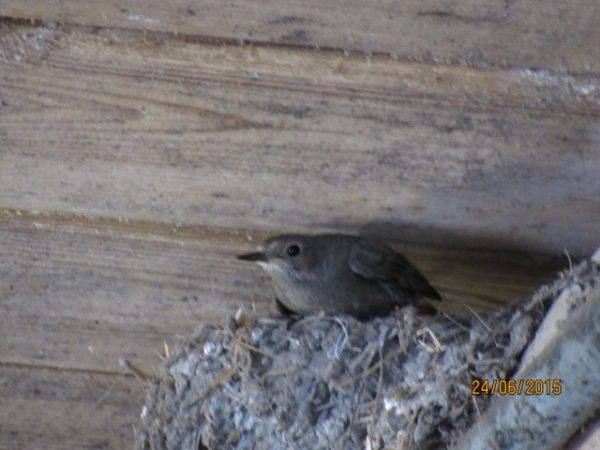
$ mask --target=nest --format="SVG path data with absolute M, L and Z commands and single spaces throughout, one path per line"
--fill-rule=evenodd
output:
M 202 325 L 191 339 L 180 346 L 166 364 L 160 377 L 150 383 L 147 400 L 142 412 L 142 425 L 137 434 L 138 449 L 341 449 L 424 449 L 449 447 L 487 406 L 491 398 L 472 395 L 472 381 L 476 379 L 504 379 L 515 370 L 519 357 L 543 318 L 544 308 L 542 300 L 552 294 L 547 290 L 528 302 L 485 316 L 458 319 L 448 315 L 420 316 L 413 307 L 403 308 L 386 317 L 362 322 L 348 316 L 308 316 L 294 322 L 287 318 L 251 317 L 239 313 L 227 326 Z

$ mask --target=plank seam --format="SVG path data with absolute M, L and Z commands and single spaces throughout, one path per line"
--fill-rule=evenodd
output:
M 523 70 L 556 72 L 546 68 L 534 66 L 526 66 L 503 64 L 487 64 L 483 62 L 474 63 L 464 60 L 437 57 L 427 58 L 414 58 L 383 51 L 366 51 L 354 49 L 350 50 L 332 46 L 308 45 L 247 39 L 241 38 L 234 38 L 170 31 L 143 29 L 131 27 L 90 25 L 67 21 L 68 22 L 47 21 L 39 19 L 5 16 L 0 15 L 0 25 L 17 26 L 47 26 L 51 24 L 57 24 L 63 26 L 65 30 L 70 28 L 92 33 L 97 33 L 110 30 L 139 35 L 143 35 L 146 39 L 154 37 L 167 38 L 193 44 L 250 46 L 261 48 L 283 49 L 322 52 L 342 53 L 349 56 L 381 57 L 389 58 L 399 62 L 428 64 L 433 66 L 468 67 L 472 69 L 488 70 L 492 69 L 511 70 Z M 557 74 L 569 76 L 594 77 L 598 76 L 597 72 L 581 71 L 556 71 Z

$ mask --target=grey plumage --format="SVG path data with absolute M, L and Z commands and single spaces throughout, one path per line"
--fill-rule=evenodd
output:
M 271 277 L 277 305 L 284 312 L 303 313 L 322 310 L 328 313 L 346 313 L 362 318 L 388 314 L 394 307 L 418 302 L 423 296 L 440 301 L 440 295 L 408 260 L 388 246 L 372 239 L 339 234 L 310 235 L 283 235 L 266 240 L 263 251 L 239 256 L 238 259 L 258 262 Z

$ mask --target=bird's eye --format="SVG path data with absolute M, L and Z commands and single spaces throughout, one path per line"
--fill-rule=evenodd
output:
M 299 246 L 295 244 L 291 244 L 293 245 L 288 246 L 286 250 L 287 255 L 291 256 L 289 257 L 294 257 L 300 254 L 301 250 Z

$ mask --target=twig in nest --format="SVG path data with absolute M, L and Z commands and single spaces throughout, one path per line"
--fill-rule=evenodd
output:
M 380 398 L 383 378 L 383 364 L 381 364 L 379 368 L 379 375 L 373 410 L 371 416 L 371 424 L 372 430 L 376 430 L 375 423 L 375 419 L 377 412 L 378 402 Z M 375 449 L 375 441 L 377 441 L 377 434 L 373 438 L 369 432 L 369 438 L 371 445 L 371 449 Z M 382 349 L 383 348 L 379 347 L 378 352 L 380 361 L 383 361 L 383 354 Z
M 278 370 L 274 371 L 270 371 L 264 374 L 261 378 L 260 384 L 262 388 L 264 394 L 267 399 L 268 406 L 271 412 L 278 422 L 284 432 L 287 432 L 287 426 L 275 411 L 272 404 L 270 395 L 268 393 L 265 385 L 266 379 L 271 377 L 278 376 L 284 376 L 289 374 L 293 372 L 293 370 Z
M 571 274 L 573 273 L 573 264 L 570 256 L 566 248 L 563 248 L 563 250 L 566 256 L 569 263 L 569 267 L 568 271 L 570 275 Z
M 357 421 L 357 418 L 360 408 L 354 408 L 350 421 L 346 430 L 339 440 L 335 450 L 339 450 L 343 448 L 343 446 Z M 364 388 L 360 388 L 356 393 L 356 397 L 358 400 L 354 402 L 360 405 L 360 397 L 362 394 Z
M 209 390 L 204 398 L 204 401 L 213 395 L 216 390 L 230 380 L 232 376 L 236 373 L 237 362 L 239 350 L 239 346 L 237 344 L 234 348 L 234 354 L 232 360 L 232 365 L 228 368 L 222 371 L 218 377 L 217 380 Z
M 247 343 L 240 338 L 240 337 L 233 335 L 232 335 L 238 345 L 249 350 L 267 357 L 274 359 L 274 355 L 268 352 L 262 350 L 252 345 Z
M 338 360 L 340 359 L 340 355 L 343 351 L 346 344 L 349 338 L 347 329 L 345 325 L 338 317 L 335 317 L 331 320 L 339 324 L 343 332 L 343 336 L 339 337 L 334 346 L 334 347 L 327 352 L 327 357 L 330 359 L 334 357 Z
M 467 327 L 451 317 L 450 315 L 445 312 L 442 312 L 442 315 L 452 323 L 462 330 L 469 332 L 471 331 L 471 328 Z
M 232 366 L 222 371 L 217 380 L 207 393 L 206 398 L 210 397 L 216 390 L 230 380 L 233 375 L 237 370 Z
M 301 328 L 308 324 L 312 324 L 312 323 L 321 321 L 325 317 L 325 313 L 321 310 L 315 315 L 308 315 L 304 317 L 299 318 L 298 320 L 292 323 L 291 328 L 295 329 L 297 328 Z
M 473 308 L 466 304 L 465 303 L 465 307 L 478 319 L 489 332 L 492 332 L 492 329 L 481 317 Z
M 252 327 L 256 321 L 256 312 L 254 308 L 254 315 L 250 316 L 246 315 L 242 307 L 240 307 L 236 312 L 233 318 L 236 325 L 243 328 L 248 329 L 252 328 Z M 253 309 L 255 306 L 253 303 Z
M 120 358 L 119 361 L 120 365 L 138 378 L 143 381 L 148 381 L 156 378 L 154 375 L 138 367 L 129 361 L 128 359 Z
M 171 356 L 171 351 L 169 345 L 166 343 L 168 342 L 163 342 L 163 353 L 158 352 L 156 353 L 159 358 L 163 361 L 164 361 L 168 360 Z
M 353 373 L 357 367 L 362 366 L 362 362 L 365 360 L 367 361 L 366 364 L 368 365 L 372 359 L 374 354 L 376 350 L 370 342 L 367 346 L 365 346 L 358 356 L 348 363 L 348 366 Z
M 424 327 L 416 331 L 415 342 L 425 348 L 428 352 L 433 353 L 438 353 L 442 352 L 445 348 L 440 342 L 435 333 L 428 327 Z M 434 347 L 432 347 L 424 341 L 418 338 L 426 334 L 429 335 L 434 343 Z
M 376 363 L 360 374 L 353 377 L 349 377 L 341 381 L 338 385 L 340 387 L 356 382 L 358 379 L 367 377 L 385 363 L 391 359 L 405 352 L 405 349 L 399 348 L 393 352 L 389 353 L 381 360 Z
M 474 408 L 476 412 L 478 418 L 480 418 L 482 415 L 480 408 L 479 408 L 477 396 L 475 396 L 471 395 L 472 400 L 473 402 Z

